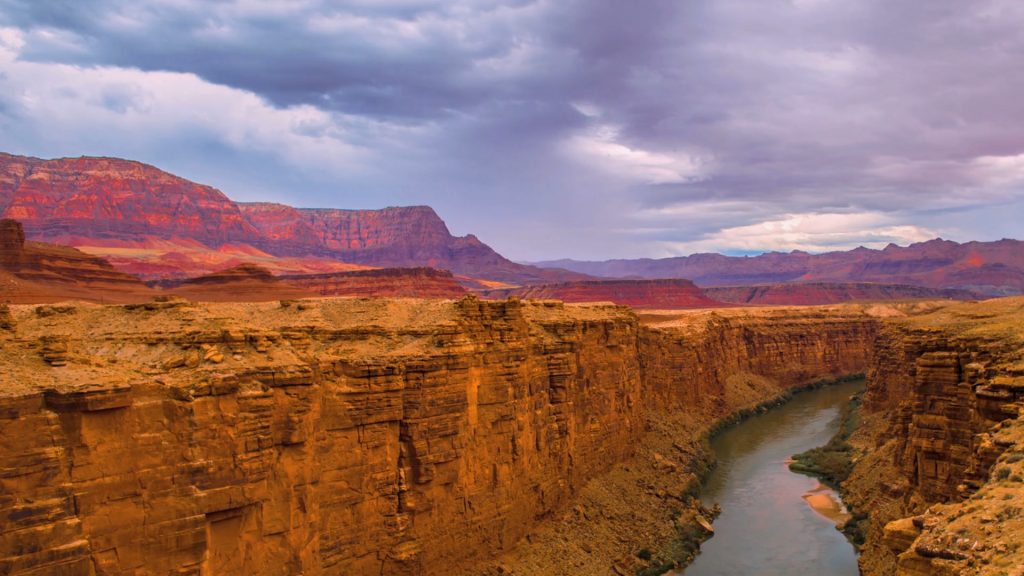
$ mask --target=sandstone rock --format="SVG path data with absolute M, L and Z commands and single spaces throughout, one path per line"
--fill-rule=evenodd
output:
M 323 296 L 411 297 L 424 298 L 458 298 L 466 294 L 466 289 L 459 284 L 450 271 L 419 267 L 417 268 L 391 268 L 322 274 L 288 275 L 283 276 L 279 279 L 287 285 L 301 288 L 308 291 L 310 295 Z
M 67 364 L 68 354 L 68 342 L 66 337 L 52 336 L 45 336 L 40 339 L 40 354 L 45 362 L 55 367 L 64 366 Z
M 722 303 L 709 297 L 690 281 L 681 279 L 660 279 L 658 280 L 592 280 L 528 286 L 514 289 L 494 290 L 483 292 L 489 297 L 505 298 L 512 296 L 520 298 L 561 300 L 567 302 L 598 302 L 605 301 L 637 308 L 669 309 L 722 307 Z
M 898 554 L 909 549 L 921 532 L 920 528 L 914 525 L 914 518 L 906 518 L 893 521 L 885 525 L 884 532 L 884 544 L 890 548 L 894 553 Z
M 180 178 L 148 165 L 123 159 L 86 157 L 43 160 L 0 153 L 0 217 L 21 220 L 29 239 L 56 243 L 115 249 L 126 244 L 147 246 L 152 252 L 166 251 L 157 257 L 110 252 L 120 267 L 151 278 L 164 276 L 183 277 L 211 271 L 209 262 L 228 262 L 221 252 L 232 252 L 231 256 L 256 255 L 267 260 L 286 259 L 292 267 L 332 270 L 339 261 L 385 267 L 433 266 L 476 277 L 519 282 L 554 281 L 584 277 L 564 270 L 548 270 L 510 262 L 473 236 L 452 237 L 445 224 L 430 207 L 421 206 L 363 210 L 299 209 L 277 204 L 242 204 L 233 202 L 219 190 Z M 179 246 L 173 246 L 175 238 L 188 238 Z
M 15 322 L 9 308 L 6 304 L 0 304 L 0 330 L 13 331 L 15 327 Z
M 604 306 L 569 307 L 467 298 L 457 301 L 311 300 L 309 312 L 275 304 L 193 304 L 187 310 L 84 306 L 62 316 L 30 316 L 18 326 L 18 339 L 0 339 L 0 371 L 25 387 L 0 390 L 0 482 L 11 489 L 0 501 L 0 517 L 18 516 L 17 535 L 0 539 L 0 572 L 53 573 L 72 565 L 80 573 L 182 573 L 311 574 L 446 574 L 511 550 L 542 519 L 569 509 L 584 486 L 637 453 L 650 413 L 698 407 L 705 425 L 795 384 L 862 369 L 876 320 L 856 313 L 702 317 L 698 327 L 647 328 L 626 308 Z M 21 361 L 36 346 L 59 358 L 60 350 L 74 350 L 76 358 L 117 357 L 118 363 L 70 363 L 59 371 Z M 258 362 L 211 362 L 241 339 L 267 351 Z M 665 471 L 674 488 L 651 484 L 661 508 L 677 498 L 693 475 Z M 640 537 L 629 514 L 615 512 L 627 528 L 614 543 L 628 556 Z M 168 365 L 174 368 L 127 387 L 123 381 Z M 603 509 L 585 505 L 583 522 L 605 521 Z M 553 572 L 580 570 L 588 559 L 575 556 Z M 57 318 L 69 336 L 45 341 Z M 603 543 L 594 540 L 592 555 L 609 567 Z M 670 464 L 679 458 L 669 442 L 659 453 Z M 670 517 L 659 530 L 674 531 Z
M 11 303 L 31 303 L 59 301 L 74 298 L 98 301 L 108 298 L 119 301 L 126 299 L 145 297 L 151 291 L 138 278 L 117 271 L 105 260 L 91 256 L 69 247 L 35 242 L 26 242 L 21 222 L 4 218 L 0 223 L 0 281 L 10 277 L 13 281 L 5 282 L 3 298 Z
M 1003 457 L 1009 451 L 1024 451 L 1024 423 L 1020 422 L 1018 407 L 1024 392 L 1012 387 L 1024 342 L 1020 327 L 1024 319 L 1019 299 L 1000 299 L 972 305 L 951 305 L 893 320 L 879 333 L 864 407 L 889 421 L 872 453 L 858 462 L 846 489 L 858 493 L 854 506 L 871 506 L 872 514 L 860 562 L 871 573 L 924 576 L 955 574 L 998 574 L 1004 566 L 1024 565 L 1024 551 L 998 549 L 999 538 L 1021 538 L 1011 511 L 1024 509 L 1024 495 L 1010 479 L 1024 474 L 1024 457 Z M 894 475 L 902 478 L 906 491 L 887 490 L 886 481 Z M 891 521 L 913 513 L 920 516 Z

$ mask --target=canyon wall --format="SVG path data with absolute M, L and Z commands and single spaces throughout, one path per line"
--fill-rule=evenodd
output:
M 371 574 L 441 574 L 509 551 L 544 520 L 558 515 L 587 483 L 634 456 L 654 410 L 696 402 L 716 416 L 765 399 L 805 380 L 861 370 L 876 320 L 862 313 L 814 312 L 787 321 L 783 312 L 747 319 L 703 314 L 662 319 L 660 327 L 643 327 L 628 308 L 465 298 L 457 302 L 414 300 L 335 300 L 234 304 L 194 304 L 174 300 L 122 306 L 68 305 L 10 307 L 0 329 L 0 519 L 0 572 L 15 574 Z
M 849 503 L 871 513 L 861 562 L 865 574 L 934 575 L 987 574 L 1016 574 L 1024 564 L 1024 553 L 1016 544 L 1024 533 L 1024 518 L 1018 518 L 1024 501 L 1021 479 L 1024 469 L 1024 430 L 1019 419 L 1024 393 L 1024 299 L 1017 298 L 948 306 L 890 321 L 880 331 L 873 354 L 865 405 L 875 431 L 846 488 Z

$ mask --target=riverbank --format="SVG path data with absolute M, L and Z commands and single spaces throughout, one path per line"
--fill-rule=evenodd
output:
M 590 481 L 559 512 L 540 519 L 528 535 L 494 559 L 459 567 L 457 575 L 515 574 L 521 576 L 557 574 L 628 575 L 662 573 L 693 558 L 698 542 L 707 538 L 708 511 L 701 509 L 697 496 L 702 478 L 711 467 L 707 438 L 723 428 L 784 401 L 794 389 L 864 371 L 879 319 L 874 307 L 845 306 L 726 310 L 644 312 L 638 341 L 643 394 L 635 400 L 645 406 L 644 435 L 632 445 L 632 455 Z
M 842 528 L 851 517 L 851 515 L 841 500 L 840 496 L 833 489 L 826 485 L 820 482 L 815 488 L 807 492 L 803 497 L 811 509 L 824 518 L 834 523 L 838 528 Z
M 717 511 L 702 504 L 700 498 L 701 485 L 716 464 L 710 442 L 714 437 L 754 416 L 763 414 L 792 400 L 795 395 L 828 386 L 863 378 L 859 373 L 836 378 L 818 379 L 779 391 L 776 383 L 762 378 L 757 382 L 734 379 L 732 384 L 747 391 L 750 401 L 720 417 L 715 418 L 691 409 L 673 414 L 661 412 L 651 415 L 646 432 L 635 457 L 592 481 L 580 492 L 569 512 L 546 522 L 514 551 L 486 565 L 463 573 L 488 575 L 509 574 L 536 576 L 553 573 L 554 568 L 580 573 L 655 576 L 685 567 L 696 557 L 701 544 L 713 536 L 713 518 Z
M 810 506 L 827 517 L 835 517 L 837 526 L 854 546 L 858 548 L 864 543 L 866 514 L 858 511 L 845 502 L 843 483 L 847 481 L 852 472 L 859 452 L 851 443 L 851 439 L 861 428 L 861 411 L 864 390 L 851 397 L 842 410 L 840 427 L 826 444 L 794 455 L 788 466 L 791 471 L 817 478 L 836 495 L 836 499 L 823 493 L 810 495 L 807 500 Z M 834 512 L 841 508 L 841 513 Z
M 781 406 L 722 431 L 710 444 L 721 464 L 708 478 L 702 490 L 702 499 L 706 504 L 715 503 L 721 506 L 722 514 L 715 524 L 715 536 L 702 546 L 701 552 L 684 572 L 688 576 L 708 576 L 724 574 L 789 574 L 798 573 L 855 576 L 857 571 L 855 550 L 835 528 L 834 520 L 843 510 L 831 502 L 830 493 L 818 480 L 790 471 L 785 464 L 791 455 L 828 442 L 840 424 L 840 413 L 850 395 L 862 387 L 862 380 L 856 379 L 799 394 Z M 807 502 L 808 498 L 819 508 L 816 512 Z

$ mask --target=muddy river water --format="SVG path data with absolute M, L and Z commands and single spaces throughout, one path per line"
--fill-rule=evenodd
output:
M 704 488 L 702 498 L 706 505 L 719 504 L 723 511 L 714 523 L 715 535 L 703 544 L 696 560 L 682 573 L 686 576 L 731 576 L 748 575 L 771 576 L 854 576 L 858 574 L 855 550 L 836 528 L 834 518 L 841 505 L 836 495 L 812 478 L 789 471 L 786 462 L 791 455 L 826 443 L 839 428 L 841 409 L 851 395 L 863 387 L 863 380 L 834 385 L 800 393 L 784 405 L 744 421 L 722 432 L 711 442 L 718 461 Z

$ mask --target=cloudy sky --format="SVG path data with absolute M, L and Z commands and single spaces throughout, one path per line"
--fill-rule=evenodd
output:
M 269 200 L 310 207 L 370 208 L 412 204 L 431 204 L 457 234 L 474 233 L 512 259 L 666 256 L 704 251 L 824 250 L 920 241 L 937 236 L 960 240 L 1024 236 L 1024 3 L 1016 0 L 380 0 L 0 0 L 0 151 L 44 157 L 110 155 L 137 159 L 220 189 L 236 200 Z

